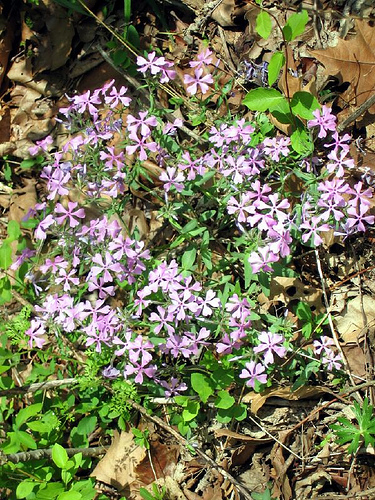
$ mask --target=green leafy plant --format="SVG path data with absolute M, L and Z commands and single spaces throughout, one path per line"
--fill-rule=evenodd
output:
M 357 424 L 353 424 L 348 418 L 342 417 L 338 417 L 337 420 L 342 425 L 334 424 L 330 425 L 336 436 L 339 444 L 351 443 L 347 450 L 348 454 L 353 454 L 357 452 L 360 447 L 364 444 L 366 446 L 370 445 L 374 446 L 375 442 L 375 418 L 373 405 L 369 404 L 367 396 L 364 400 L 362 408 L 356 400 L 353 407 L 351 407 L 357 421 Z

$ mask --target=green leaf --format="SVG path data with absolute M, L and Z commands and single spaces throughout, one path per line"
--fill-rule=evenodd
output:
M 57 500 L 81 500 L 82 498 L 82 494 L 77 491 L 71 491 L 64 492 L 58 495 Z
M 221 409 L 227 409 L 231 408 L 234 404 L 235 403 L 235 399 L 226 391 L 223 390 L 218 392 L 217 397 L 214 404 L 216 408 Z
M 56 443 L 52 448 L 52 459 L 58 468 L 63 469 L 64 469 L 68 461 L 68 456 L 66 451 L 60 444 Z
M 284 96 L 278 91 L 276 89 L 259 87 L 250 91 L 245 97 L 242 104 L 243 104 L 253 111 L 261 111 L 263 112 L 268 110 L 271 111 L 278 108 L 281 103 L 285 102 L 288 107 L 288 104 Z
M 12 250 L 9 244 L 5 242 L 4 241 L 2 245 L 0 248 L 0 268 L 6 270 L 9 268 L 12 263 Z
M 132 24 L 128 26 L 127 35 L 127 41 L 135 47 L 138 48 L 140 47 L 140 38 L 137 30 L 133 24 Z
M 185 270 L 192 270 L 192 268 L 196 258 L 197 251 L 195 246 L 189 246 L 187 250 L 185 251 L 184 252 L 181 260 L 182 268 Z
M 18 430 L 15 431 L 18 441 L 25 447 L 32 449 L 36 449 L 37 445 L 35 441 L 31 435 L 26 432 Z
M 10 220 L 8 224 L 7 231 L 9 238 L 13 241 L 17 240 L 21 235 L 21 233 L 20 226 L 18 222 L 14 220 Z
M 142 486 L 139 491 L 139 492 L 141 496 L 144 500 L 155 500 L 155 497 L 149 492 L 144 488 Z
M 35 498 L 38 500 L 52 500 L 56 498 L 59 494 L 63 492 L 65 488 L 63 484 L 59 482 L 50 482 L 52 483 L 48 483 L 46 487 L 42 489 L 42 487 L 37 493 Z
M 200 409 L 200 405 L 198 402 L 194 401 L 188 401 L 186 406 L 182 413 L 182 415 L 184 422 L 188 422 L 194 419 L 198 414 Z
M 15 422 L 15 426 L 18 430 L 29 418 L 36 416 L 41 411 L 42 407 L 42 403 L 35 403 L 30 405 L 29 405 L 19 411 L 16 417 Z
M 33 482 L 29 480 L 25 480 L 18 484 L 16 491 L 16 497 L 17 499 L 21 499 L 25 498 L 31 493 L 33 489 L 39 483 Z
M 293 113 L 305 119 L 309 120 L 313 118 L 313 111 L 321 107 L 318 101 L 313 95 L 308 92 L 301 91 L 295 93 L 291 101 L 291 106 Z
M 266 11 L 262 10 L 258 15 L 256 19 L 256 24 L 255 28 L 257 32 L 263 39 L 267 39 L 271 33 L 272 29 L 272 21 L 270 16 Z
M 191 376 L 191 385 L 195 392 L 197 392 L 202 402 L 206 403 L 209 397 L 213 394 L 214 390 L 211 380 L 205 375 L 201 373 L 193 373 Z
M 302 10 L 302 11 L 291 15 L 286 24 L 283 28 L 283 33 L 286 41 L 291 41 L 293 40 L 304 32 L 306 25 L 308 21 L 308 14 L 306 10 Z
M 85 417 L 81 419 L 77 426 L 77 433 L 81 435 L 87 435 L 93 432 L 95 428 L 97 421 L 97 417 L 95 416 L 85 416 Z
M 274 84 L 279 76 L 282 67 L 284 66 L 285 62 L 285 57 L 283 53 L 278 51 L 273 54 L 269 63 L 268 68 L 268 83 L 270 87 Z
M 290 137 L 291 141 L 291 145 L 294 150 L 301 155 L 306 157 L 313 153 L 314 149 L 314 143 L 312 139 L 309 131 L 301 123 L 297 124 L 297 129 L 292 133 Z
M 298 318 L 304 321 L 311 322 L 312 320 L 312 316 L 311 309 L 309 305 L 305 303 L 300 301 L 297 306 L 296 309 L 296 313 Z

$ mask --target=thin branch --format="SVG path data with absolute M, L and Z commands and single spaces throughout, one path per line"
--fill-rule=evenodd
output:
M 33 460 L 39 460 L 52 457 L 52 448 L 47 449 L 41 449 L 33 450 L 26 452 L 22 452 L 10 454 L 5 454 L 0 451 L 0 466 L 7 462 L 17 463 L 22 462 Z M 105 454 L 110 446 L 99 446 L 101 447 L 81 448 L 67 448 L 65 449 L 69 457 L 73 456 L 78 453 L 82 453 L 82 456 L 87 457 L 93 457 Z
M 353 122 L 369 109 L 371 106 L 375 104 L 375 94 L 374 94 L 369 98 L 351 114 L 342 123 L 338 125 L 337 130 L 338 132 L 342 132 L 344 130 Z
M 24 394 L 33 393 L 39 390 L 48 390 L 52 389 L 66 385 L 72 385 L 78 382 L 78 379 L 74 378 L 67 378 L 69 379 L 56 380 L 52 380 L 39 383 L 35 383 L 28 385 L 9 389 L 0 391 L 0 397 L 5 396 L 9 396 L 19 394 Z

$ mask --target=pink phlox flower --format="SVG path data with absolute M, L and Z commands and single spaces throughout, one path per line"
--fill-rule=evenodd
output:
M 324 355 L 321 359 L 322 364 L 327 366 L 327 370 L 331 371 L 334 368 L 338 370 L 340 370 L 342 366 L 342 360 L 340 355 L 333 353 L 335 352 L 331 350 L 327 352 L 326 351 L 325 357 Z
M 148 158 L 146 150 L 153 152 L 157 151 L 157 143 L 152 141 L 148 143 L 146 137 L 142 136 L 140 139 L 135 133 L 130 133 L 128 138 L 136 144 L 131 144 L 126 146 L 126 151 L 128 155 L 133 155 L 139 148 L 139 158 L 142 162 Z
M 179 163 L 177 166 L 180 170 L 185 171 L 183 170 L 188 170 L 187 180 L 194 180 L 196 177 L 196 175 L 204 175 L 204 174 L 206 170 L 202 163 L 201 159 L 192 160 L 190 156 L 189 152 L 185 152 L 182 156 L 182 158 L 188 163 Z
M 330 346 L 334 345 L 334 341 L 330 338 L 326 336 L 322 336 L 319 340 L 314 340 L 313 342 L 314 350 L 316 355 L 320 355 L 323 350 L 324 355 L 331 351 Z
M 120 101 L 123 106 L 127 107 L 131 104 L 132 99 L 126 96 L 127 88 L 128 87 L 122 86 L 118 91 L 115 86 L 113 86 L 110 93 L 108 93 L 110 94 L 105 96 L 105 103 L 109 105 L 113 108 L 115 108 L 119 103 Z
M 43 240 L 46 239 L 46 231 L 49 227 L 55 223 L 55 220 L 52 214 L 49 214 L 40 222 L 36 229 L 34 233 L 34 237 L 39 240 Z
M 105 282 L 112 282 L 113 278 L 109 271 L 111 271 L 116 274 L 117 274 L 123 271 L 123 266 L 119 263 L 114 261 L 113 256 L 107 250 L 105 253 L 105 261 L 103 260 L 103 256 L 98 253 L 94 255 L 91 259 L 93 263 L 98 264 L 97 266 L 93 266 L 91 269 L 90 277 L 93 276 L 95 277 L 104 272 L 103 278 Z
M 358 211 L 357 207 L 350 206 L 347 211 L 348 215 L 352 216 L 347 219 L 347 223 L 349 228 L 354 228 L 358 231 L 365 232 L 366 230 L 364 223 L 371 225 L 375 224 L 374 223 L 375 217 L 372 215 L 365 215 L 368 211 L 370 207 L 367 205 L 361 204 Z
M 260 174 L 261 170 L 263 170 L 265 166 L 265 162 L 262 151 L 261 151 L 259 147 L 255 147 L 257 148 L 252 148 L 246 153 L 246 157 L 252 169 L 252 175 L 256 175 Z
M 44 264 L 40 266 L 39 270 L 43 273 L 47 273 L 51 268 L 51 272 L 54 274 L 60 270 L 62 268 L 66 269 L 69 265 L 69 263 L 61 256 L 56 256 L 55 258 L 51 259 L 47 258 Z
M 128 343 L 129 355 L 130 360 L 133 364 L 137 363 L 140 358 L 141 360 L 141 365 L 144 366 L 149 363 L 152 359 L 152 355 L 148 352 L 150 349 L 154 349 L 154 345 L 149 341 L 143 339 L 142 335 L 138 335 L 134 340 Z
M 216 296 L 216 292 L 212 290 L 208 290 L 204 299 L 203 298 L 200 304 L 201 309 L 201 313 L 203 316 L 208 317 L 212 315 L 213 313 L 213 309 L 215 309 L 220 308 L 221 304 L 220 299 Z
M 373 197 L 373 191 L 371 187 L 369 187 L 363 191 L 362 190 L 363 183 L 360 181 L 353 185 L 355 186 L 347 191 L 355 197 L 350 199 L 349 203 L 354 206 L 359 202 L 360 205 L 371 206 L 371 203 L 369 199 Z
M 66 332 L 71 332 L 75 330 L 77 325 L 79 324 L 86 318 L 91 314 L 87 309 L 87 305 L 86 302 L 79 302 L 79 303 L 70 308 L 65 308 L 65 316 L 64 321 L 62 326 Z
M 122 259 L 125 254 L 128 259 L 133 259 L 137 257 L 137 253 L 133 247 L 135 241 L 127 237 L 124 239 L 121 233 L 118 237 L 114 238 L 114 241 L 110 242 L 107 249 L 113 253 L 113 258 L 118 261 Z
M 79 278 L 73 276 L 77 273 L 76 272 L 73 268 L 69 273 L 63 268 L 62 267 L 59 271 L 59 277 L 55 277 L 55 283 L 57 284 L 64 283 L 63 288 L 64 291 L 66 292 L 70 291 L 71 287 L 71 284 L 77 286 L 79 285 Z
M 227 127 L 228 129 L 228 124 L 224 123 L 220 125 L 219 129 L 213 126 L 210 130 L 209 133 L 210 134 L 209 141 L 213 144 L 218 148 L 222 147 L 227 141 L 226 133 Z
M 280 158 L 280 155 L 287 157 L 290 151 L 288 146 L 290 145 L 290 141 L 289 137 L 284 137 L 280 136 L 278 137 L 270 138 L 266 137 L 263 141 L 263 151 L 265 155 L 271 156 L 272 160 L 278 162 Z
M 150 294 L 149 290 L 145 289 L 142 289 L 137 291 L 137 297 L 139 297 L 134 300 L 134 304 L 137 308 L 136 313 L 135 311 L 134 316 L 139 317 L 142 315 L 143 309 L 147 308 L 148 306 L 151 302 L 151 300 L 145 300 L 145 296 L 146 298 Z
M 188 338 L 190 342 L 189 347 L 191 348 L 191 352 L 193 355 L 197 355 L 199 351 L 200 348 L 206 346 L 211 345 L 207 342 L 204 340 L 210 337 L 211 333 L 209 330 L 203 327 L 199 330 L 198 334 L 190 332 L 185 332 L 184 335 Z
M 343 200 L 338 204 L 335 203 L 333 199 L 327 200 L 322 199 L 319 199 L 317 204 L 320 208 L 324 208 L 326 210 L 319 215 L 320 219 L 324 221 L 328 221 L 331 216 L 337 221 L 339 221 L 346 215 L 338 209 L 346 206 L 345 200 Z
M 135 383 L 142 384 L 145 375 L 149 378 L 153 379 L 157 373 L 157 369 L 156 365 L 152 365 L 148 366 L 137 363 L 134 365 L 126 364 L 124 371 L 124 378 L 127 379 L 130 375 L 137 374 L 134 380 Z
M 275 254 L 271 251 L 269 245 L 264 247 L 260 247 L 257 252 L 252 252 L 248 259 L 248 261 L 252 268 L 252 273 L 256 274 L 260 271 L 267 272 L 271 272 L 274 270 L 268 264 L 279 261 L 279 256 Z
M 196 314 L 199 309 L 199 302 L 195 296 L 188 290 L 184 290 L 181 294 L 176 291 L 171 291 L 170 293 L 171 305 L 168 306 L 168 313 L 174 315 L 175 319 L 179 321 L 184 320 L 187 318 L 186 312 L 189 311 Z
M 92 96 L 90 90 L 80 95 L 73 96 L 72 101 L 74 106 L 78 113 L 83 113 L 87 110 L 92 116 L 97 117 L 98 111 L 95 105 L 97 104 L 101 104 L 101 100 L 99 96 L 99 92 L 95 90 Z
M 171 187 L 174 187 L 180 193 L 184 188 L 184 184 L 185 178 L 182 172 L 178 171 L 176 167 L 167 167 L 166 170 L 162 172 L 159 178 L 164 184 L 163 186 L 166 193 L 170 191 Z
M 190 340 L 185 336 L 182 337 L 174 334 L 170 334 L 165 344 L 159 344 L 159 348 L 162 353 L 167 354 L 172 354 L 176 359 L 181 353 L 184 358 L 189 358 L 193 353 Z
M 176 118 L 173 123 L 169 122 L 164 126 L 163 131 L 162 130 L 163 135 L 167 135 L 172 136 L 176 135 L 177 129 L 178 128 L 180 128 L 183 124 L 183 120 Z
M 321 224 L 321 218 L 317 216 L 312 216 L 310 220 L 307 220 L 299 225 L 300 229 L 305 229 L 308 231 L 302 235 L 302 240 L 305 244 L 312 236 L 313 240 L 313 245 L 316 247 L 323 243 L 323 240 L 317 232 L 327 232 L 332 228 L 327 224 Z
M 351 190 L 350 185 L 342 179 L 334 178 L 335 179 L 323 181 L 318 184 L 318 191 L 323 192 L 322 196 L 321 196 L 323 200 L 332 200 L 338 205 L 343 202 L 345 203 L 345 199 L 342 194 L 350 194 Z
M 245 367 L 242 371 L 239 376 L 241 378 L 246 379 L 246 385 L 254 389 L 255 385 L 255 380 L 262 384 L 265 384 L 267 381 L 267 375 L 263 373 L 266 368 L 260 363 L 256 363 L 253 361 L 245 363 Z
M 329 148 L 333 148 L 333 151 L 336 152 L 340 149 L 341 149 L 347 153 L 349 152 L 349 144 L 346 143 L 351 140 L 351 136 L 349 134 L 345 134 L 341 138 L 336 130 L 332 135 L 333 141 L 335 142 L 331 143 L 324 144 L 324 147 Z
M 158 314 L 154 312 L 150 313 L 149 320 L 152 322 L 156 322 L 158 323 L 154 329 L 154 333 L 158 335 L 162 328 L 166 329 L 169 335 L 173 334 L 175 330 L 168 322 L 173 322 L 173 315 L 169 313 L 161 306 L 157 306 L 157 310 Z
M 165 392 L 165 397 L 169 398 L 179 394 L 180 392 L 184 392 L 188 389 L 187 385 L 184 382 L 180 383 L 180 382 L 177 378 L 173 377 L 171 377 L 171 379 L 169 383 L 166 381 L 158 381 L 159 385 L 166 389 Z
M 109 296 L 114 296 L 115 294 L 116 287 L 115 286 L 106 284 L 106 283 L 103 277 L 99 277 L 99 279 L 95 277 L 91 277 L 89 282 L 88 283 L 88 291 L 93 292 L 91 291 L 95 291 L 97 292 L 100 299 L 105 299 Z
M 342 178 L 345 172 L 344 168 L 352 169 L 355 165 L 354 160 L 350 158 L 345 159 L 348 152 L 344 150 L 338 151 L 333 151 L 326 156 L 334 163 L 328 163 L 327 168 L 328 172 L 332 173 L 334 172 L 336 177 Z
M 111 343 L 115 346 L 120 346 L 120 348 L 116 350 L 115 351 L 115 355 L 119 357 L 123 356 L 124 354 L 128 352 L 129 348 L 129 344 L 131 340 L 133 333 L 130 329 L 127 329 L 124 334 L 124 340 L 120 339 L 121 338 L 116 335 L 115 335 Z
M 241 142 L 244 144 L 248 144 L 251 140 L 251 136 L 255 129 L 252 125 L 248 124 L 249 125 L 244 126 L 245 122 L 245 118 L 242 118 L 226 129 L 224 133 L 225 137 L 230 141 Z
M 102 370 L 102 376 L 109 379 L 117 379 L 121 372 L 116 368 L 110 365 L 108 366 Z
M 25 335 L 29 338 L 28 344 L 31 349 L 34 343 L 36 347 L 40 349 L 46 343 L 46 339 L 42 337 L 46 332 L 43 320 L 37 319 L 33 319 L 30 323 L 30 327 L 25 331 Z
M 246 196 L 254 200 L 253 203 L 255 207 L 258 207 L 259 203 L 262 202 L 268 202 L 269 198 L 269 197 L 268 193 L 272 192 L 272 191 L 271 187 L 266 184 L 262 185 L 258 179 L 251 184 L 251 189 L 252 187 L 253 191 L 248 191 L 246 192 Z
M 163 83 L 167 83 L 171 80 L 175 79 L 177 75 L 177 72 L 173 69 L 172 69 L 174 66 L 173 62 L 166 60 L 165 60 L 164 64 L 160 67 L 162 75 L 159 81 L 163 84 Z
M 134 117 L 134 116 L 129 114 L 127 117 L 127 127 L 128 131 L 132 134 L 136 134 L 139 128 L 142 136 L 147 138 L 151 133 L 150 127 L 154 127 L 157 126 L 157 120 L 155 116 L 151 116 L 147 118 L 145 117 L 148 115 L 148 111 L 143 112 L 139 112 L 139 119 Z
M 144 73 L 149 70 L 153 76 L 157 74 L 157 73 L 161 72 L 161 68 L 164 66 L 166 61 L 164 57 L 157 57 L 155 51 L 154 51 L 147 54 L 147 59 L 141 56 L 137 56 L 137 63 L 139 72 Z
M 122 151 L 118 154 L 115 153 L 115 148 L 110 146 L 106 148 L 108 152 L 107 152 L 103 150 L 100 151 L 100 158 L 101 160 L 105 160 L 105 166 L 110 170 L 114 168 L 115 167 L 119 169 L 120 169 L 125 166 L 124 165 L 124 154 Z
M 237 341 L 233 340 L 226 332 L 222 338 L 216 345 L 216 350 L 218 354 L 227 355 L 227 354 L 231 354 L 234 349 L 238 349 L 241 347 L 242 343 L 241 341 Z
M 211 50 L 207 48 L 207 49 L 199 53 L 196 57 L 197 61 L 190 61 L 189 63 L 190 67 L 195 68 L 201 68 L 205 66 L 207 66 L 212 63 L 212 57 L 209 57 L 213 54 Z
M 251 309 L 251 305 L 247 299 L 247 298 L 240 299 L 240 298 L 236 292 L 233 296 L 229 297 L 228 301 L 226 302 L 225 307 L 226 311 L 230 313 L 233 318 L 241 318 L 245 313 L 248 315 Z
M 61 203 L 57 203 L 55 209 L 55 214 L 63 214 L 56 218 L 57 223 L 62 224 L 67 218 L 69 221 L 69 227 L 73 228 L 79 225 L 80 222 L 76 219 L 82 218 L 81 219 L 85 217 L 85 212 L 83 208 L 81 208 L 75 211 L 74 210 L 78 205 L 78 203 L 69 201 L 67 210 Z
M 310 128 L 317 126 L 319 127 L 319 131 L 318 136 L 320 138 L 326 138 L 328 130 L 332 132 L 336 130 L 336 117 L 331 113 L 331 109 L 323 104 L 321 111 L 317 108 L 313 113 L 314 119 L 308 121 L 306 125 Z
M 268 245 L 270 251 L 276 255 L 280 255 L 281 259 L 287 256 L 291 253 L 290 245 L 293 240 L 291 236 L 290 231 L 285 229 L 281 223 L 272 227 L 268 232 L 268 236 L 272 241 Z
M 69 172 L 65 173 L 58 167 L 52 174 L 48 181 L 47 185 L 47 189 L 49 193 L 47 197 L 48 200 L 54 200 L 57 195 L 64 196 L 68 194 L 69 190 L 65 186 L 71 178 L 71 174 Z
M 43 153 L 48 151 L 50 145 L 53 144 L 53 140 L 52 136 L 48 135 L 47 137 L 41 140 L 37 141 L 36 140 L 36 145 L 29 148 L 29 151 L 30 155 L 34 156 L 38 154 L 42 149 Z
M 192 276 L 188 276 L 188 277 L 183 278 L 180 284 L 176 284 L 174 288 L 175 292 L 177 289 L 180 293 L 186 290 L 192 293 L 193 292 L 198 292 L 202 290 L 202 286 L 199 282 L 195 281 L 193 281 L 193 277 Z
M 187 86 L 187 92 L 191 95 L 195 95 L 198 91 L 198 86 L 200 91 L 204 94 L 209 90 L 209 84 L 213 84 L 213 79 L 210 74 L 203 76 L 203 68 L 198 68 L 194 70 L 194 77 L 185 73 L 184 78 L 184 82 Z
M 238 222 L 246 222 L 249 214 L 254 212 L 254 208 L 251 205 L 251 199 L 248 193 L 243 193 L 240 197 L 239 201 L 233 196 L 228 200 L 227 207 L 227 213 L 232 214 L 238 213 L 238 219 L 237 217 Z
M 230 337 L 234 342 L 240 341 L 247 336 L 246 330 L 250 329 L 251 325 L 250 314 L 249 316 L 249 311 L 245 310 L 240 318 L 234 318 L 232 315 L 229 319 L 229 327 L 237 329 L 230 331 Z
M 163 262 L 154 270 L 150 271 L 149 276 L 149 288 L 153 293 L 157 292 L 159 288 L 164 292 L 168 292 L 175 289 L 176 284 L 179 288 L 181 282 L 183 278 L 181 274 L 179 274 L 178 266 L 177 262 L 173 259 L 170 263 Z
M 221 172 L 225 177 L 232 176 L 233 184 L 238 184 L 243 183 L 246 179 L 252 175 L 253 170 L 245 156 L 241 155 L 236 158 L 230 155 L 226 157 L 224 169 L 221 170 Z
M 283 335 L 270 333 L 271 332 L 262 332 L 258 337 L 260 344 L 252 349 L 255 353 L 259 353 L 264 351 L 264 365 L 267 366 L 274 362 L 274 355 L 273 353 L 277 354 L 280 358 L 284 357 L 287 351 L 285 347 L 281 345 L 285 340 Z
M 284 212 L 290 207 L 290 202 L 286 199 L 279 200 L 279 193 L 269 195 L 267 203 L 260 200 L 257 203 L 257 210 L 268 210 L 268 212 L 264 215 L 268 216 L 262 220 L 266 221 L 262 226 L 261 229 L 267 230 L 269 226 L 276 225 L 271 221 L 276 218 L 279 222 L 284 223 L 288 218 L 288 214 Z M 270 223 L 266 222 L 268 218 Z

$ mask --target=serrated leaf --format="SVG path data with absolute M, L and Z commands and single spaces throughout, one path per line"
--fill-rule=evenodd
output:
M 266 11 L 262 10 L 258 15 L 256 19 L 256 24 L 255 28 L 257 32 L 262 38 L 267 39 L 271 33 L 272 29 L 272 21 L 270 16 Z
M 271 88 L 265 88 L 259 87 L 259 88 L 250 90 L 250 91 L 245 97 L 242 103 L 243 104 L 253 111 L 259 111 L 264 112 L 269 110 L 271 112 L 283 103 L 285 102 L 289 110 L 288 104 L 285 98 L 278 90 Z
M 308 14 L 306 10 L 302 10 L 302 11 L 291 15 L 286 24 L 283 28 L 283 32 L 284 36 L 287 41 L 291 41 L 293 40 L 304 32 L 306 25 L 308 21 Z
M 269 63 L 268 68 L 268 82 L 269 86 L 272 86 L 276 81 L 279 76 L 282 67 L 284 66 L 285 62 L 285 57 L 283 53 L 278 51 L 273 54 Z

